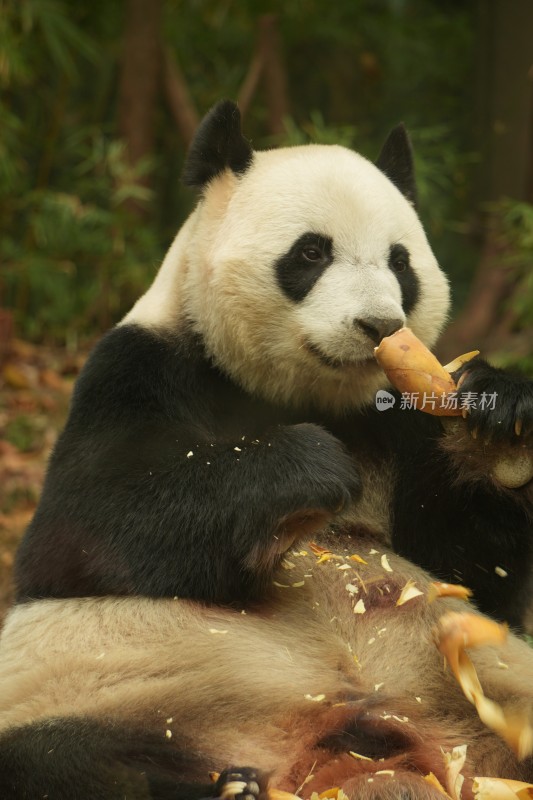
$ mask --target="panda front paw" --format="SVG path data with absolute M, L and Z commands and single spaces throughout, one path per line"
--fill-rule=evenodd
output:
M 287 487 L 293 494 L 295 507 L 321 509 L 331 514 L 339 513 L 357 500 L 360 496 L 362 484 L 355 462 L 342 443 L 333 435 L 318 425 L 303 423 L 285 428 L 292 468 Z
M 533 436 L 533 381 L 523 376 L 513 374 L 490 365 L 482 359 L 476 359 L 466 364 L 454 374 L 454 379 L 458 382 L 460 401 L 468 430 L 475 437 L 479 437 L 487 441 L 515 443 L 521 438 L 528 439 Z
M 507 489 L 524 489 L 529 498 L 528 503 L 533 503 L 533 381 L 491 366 L 481 359 L 474 359 L 453 375 L 458 384 L 458 391 L 465 421 L 457 418 L 447 419 L 444 426 L 447 433 L 442 446 L 449 452 L 463 480 L 488 481 Z
M 249 767 L 229 767 L 221 773 L 216 782 L 214 788 L 214 797 L 223 800 L 267 800 L 268 796 L 268 773 Z

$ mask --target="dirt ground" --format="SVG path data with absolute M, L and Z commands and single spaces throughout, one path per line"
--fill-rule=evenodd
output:
M 0 623 L 12 598 L 12 568 L 16 547 L 34 512 L 42 486 L 47 460 L 64 422 L 74 381 L 85 359 L 85 354 L 69 354 L 63 349 L 37 346 L 15 339 L 10 342 L 0 366 Z

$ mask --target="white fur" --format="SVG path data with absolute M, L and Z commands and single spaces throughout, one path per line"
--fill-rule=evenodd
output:
M 509 749 L 484 727 L 449 671 L 443 672 L 442 658 L 432 641 L 432 627 L 446 610 L 468 608 L 458 601 L 440 600 L 430 605 L 423 594 L 397 609 L 394 594 L 411 578 L 425 594 L 430 576 L 394 554 L 387 553 L 391 572 L 384 570 L 381 555 L 365 540 L 351 546 L 367 563 L 355 563 L 344 549 L 336 559 L 318 565 L 308 546 L 287 555 L 290 569 L 281 568 L 274 579 L 280 584 L 276 601 L 259 613 L 204 606 L 181 600 L 138 598 L 90 598 L 42 601 L 15 607 L 9 614 L 0 641 L 0 730 L 54 716 L 135 721 L 165 737 L 166 729 L 174 733 L 178 747 L 184 734 L 221 769 L 230 764 L 250 764 L 275 771 L 274 781 L 286 785 L 298 746 L 309 750 L 324 728 L 324 717 L 349 697 L 382 697 L 386 708 L 400 714 L 413 705 L 427 723 L 442 719 L 449 734 L 469 743 L 468 754 L 476 768 L 508 776 Z M 513 636 L 501 650 L 482 648 L 472 654 L 487 696 L 532 712 L 533 651 Z M 354 614 L 354 605 L 361 598 L 366 604 L 365 614 Z M 510 667 L 507 671 L 497 668 L 500 659 Z
M 354 152 L 338 146 L 313 145 L 255 153 L 252 165 L 240 179 L 227 171 L 208 186 L 204 197 L 174 242 L 153 285 L 123 321 L 155 326 L 175 327 L 180 319 L 191 319 L 215 361 L 248 390 L 294 406 L 311 401 L 319 406 L 341 410 L 370 402 L 386 380 L 373 361 L 373 345 L 353 324 L 354 319 L 368 316 L 404 319 L 399 284 L 387 265 L 390 245 L 401 242 L 407 249 L 420 284 L 420 299 L 406 322 L 428 346 L 433 345 L 446 317 L 449 302 L 447 281 L 438 266 L 414 209 L 396 188 L 373 164 Z M 334 260 L 301 303 L 292 303 L 277 284 L 273 265 L 302 234 L 310 231 L 333 238 Z M 307 348 L 310 344 L 346 366 L 336 368 L 325 365 Z

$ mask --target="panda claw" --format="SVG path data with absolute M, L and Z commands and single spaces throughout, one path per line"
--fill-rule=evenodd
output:
M 514 429 L 516 436 L 518 437 L 521 435 L 522 431 L 523 424 L 523 420 L 519 419 L 518 418 L 515 422 Z
M 224 771 L 219 775 L 213 772 L 213 777 L 217 776 L 215 795 L 220 800 L 260 800 L 261 797 L 266 797 L 266 793 L 268 788 L 268 774 L 256 770 L 248 767 L 241 768 L 230 768 Z
M 466 407 L 462 409 L 462 415 L 463 419 L 466 419 L 469 412 L 468 407 L 467 409 Z
M 478 434 L 478 430 L 477 428 L 473 428 L 470 432 L 471 437 L 475 440 L 477 439 Z

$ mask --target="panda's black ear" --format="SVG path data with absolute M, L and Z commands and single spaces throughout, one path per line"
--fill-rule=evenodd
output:
M 400 122 L 389 134 L 376 161 L 376 165 L 402 193 L 416 209 L 417 195 L 412 145 L 404 124 Z
M 243 136 L 241 130 L 241 115 L 236 104 L 228 100 L 222 100 L 213 107 L 202 120 L 195 134 L 189 150 L 183 173 L 183 181 L 187 186 L 202 187 L 228 167 L 237 174 L 244 173 L 252 162 L 253 152 L 251 145 Z

